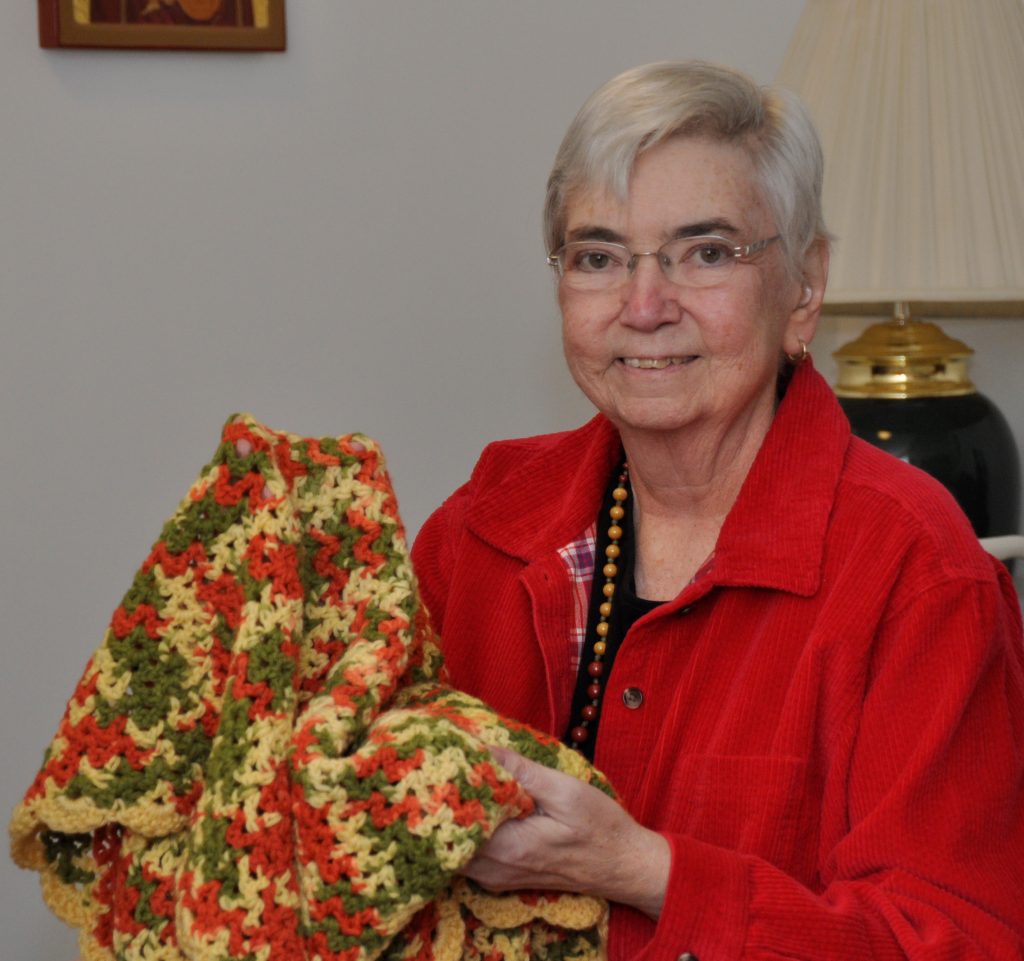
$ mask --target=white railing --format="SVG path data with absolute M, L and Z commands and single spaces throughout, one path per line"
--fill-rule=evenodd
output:
M 1007 560 L 1014 558 L 1024 558 L 1024 536 L 1018 535 L 1004 535 L 984 538 L 980 541 L 983 548 L 998 559 Z

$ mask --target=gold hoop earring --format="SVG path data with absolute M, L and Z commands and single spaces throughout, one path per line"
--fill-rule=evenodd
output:
M 793 354 L 786 353 L 786 359 L 794 366 L 798 366 L 805 362 L 809 354 L 807 345 L 802 339 L 798 338 L 800 346 L 800 352 Z

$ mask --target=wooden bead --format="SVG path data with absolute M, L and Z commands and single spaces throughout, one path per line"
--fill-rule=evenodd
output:
M 569 737 L 573 745 L 580 746 L 589 739 L 588 725 L 598 719 L 602 687 L 598 679 L 602 677 L 605 667 L 601 659 L 608 651 L 609 620 L 613 611 L 612 599 L 616 590 L 615 580 L 620 572 L 619 565 L 615 562 L 621 555 L 621 546 L 616 542 L 622 539 L 624 532 L 619 522 L 625 518 L 625 510 L 622 505 L 628 498 L 628 465 L 624 465 L 618 484 L 612 492 L 613 504 L 607 513 L 612 522 L 607 531 L 608 543 L 604 549 L 607 560 L 602 567 L 602 573 L 607 582 L 600 588 L 605 599 L 598 607 L 601 619 L 595 627 L 597 638 L 593 643 L 594 660 L 587 664 L 586 670 L 591 680 L 586 689 L 586 694 L 591 702 L 580 709 L 581 723 L 571 729 Z

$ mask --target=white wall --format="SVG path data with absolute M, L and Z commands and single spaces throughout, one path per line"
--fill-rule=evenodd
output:
M 385 445 L 406 522 L 412 530 L 464 476 L 488 439 L 573 426 L 588 414 L 562 370 L 551 284 L 540 239 L 539 210 L 546 173 L 563 130 L 586 93 L 620 69 L 655 59 L 696 56 L 728 62 L 770 81 L 781 60 L 802 2 L 652 0 L 639 7 L 616 0 L 393 2 L 290 0 L 287 53 L 277 55 L 43 51 L 37 47 L 33 3 L 8 4 L 0 37 L 0 436 L 3 646 L 0 809 L 9 813 L 30 781 L 82 668 L 165 517 L 213 450 L 223 418 L 243 408 L 279 427 L 312 435 L 364 430 Z M 4 861 L 0 867 L 0 961 L 58 961 L 75 956 L 74 936 L 43 909 L 34 877 Z M 1022 434 L 1024 414 L 1017 373 L 1024 326 L 973 321 L 964 334 L 978 350 L 975 377 Z M 824 369 L 838 338 L 827 330 L 816 352 Z

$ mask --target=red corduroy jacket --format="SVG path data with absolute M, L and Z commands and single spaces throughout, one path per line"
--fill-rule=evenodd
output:
M 674 959 L 688 950 L 704 961 L 1020 960 L 1024 955 L 1024 648 L 1018 601 L 1004 567 L 985 554 L 950 496 L 933 479 L 854 438 L 826 382 L 807 364 L 798 370 L 718 540 L 712 568 L 676 598 L 639 620 L 628 633 L 607 680 L 595 757 L 638 820 L 668 837 L 673 854 L 670 882 L 659 924 L 623 906 L 612 910 L 610 958 Z M 471 478 L 427 521 L 412 552 L 424 600 L 440 630 L 453 682 L 505 712 L 560 736 L 566 728 L 574 680 L 570 664 L 573 609 L 566 565 L 557 552 L 595 521 L 604 487 L 621 453 L 614 427 L 600 416 L 575 432 L 493 444 L 485 450 Z M 619 695 L 628 687 L 643 692 L 640 707 L 629 707 Z

